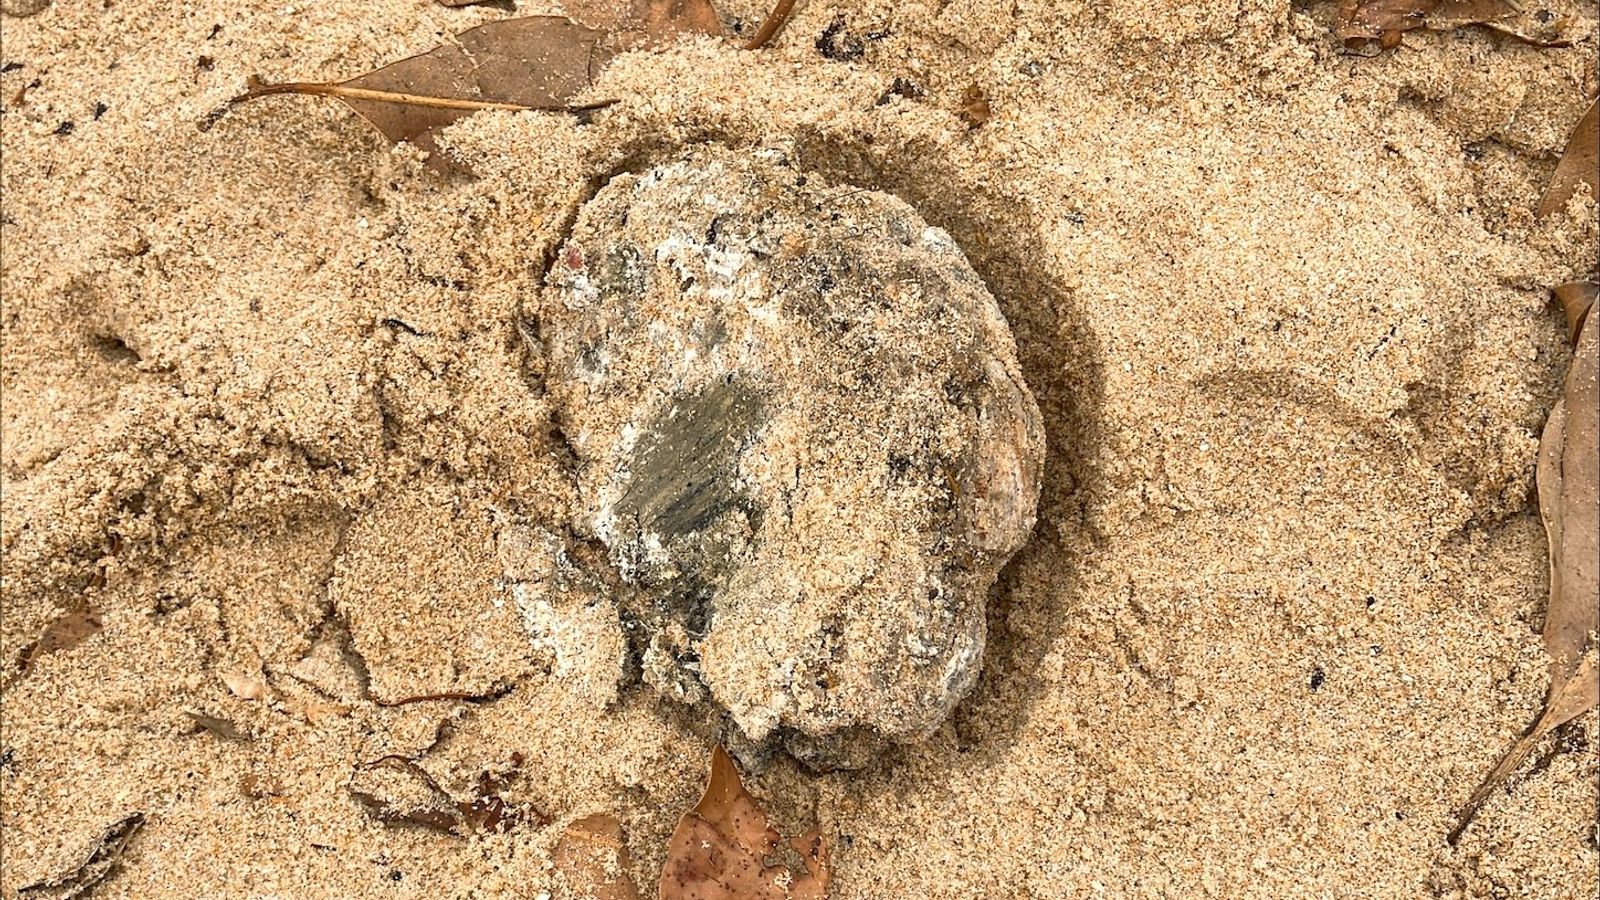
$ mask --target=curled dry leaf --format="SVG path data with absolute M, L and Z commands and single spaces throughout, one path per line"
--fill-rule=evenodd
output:
M 1571 135 L 1553 176 L 1540 201 L 1537 212 L 1541 217 L 1563 209 L 1581 184 L 1587 184 L 1593 197 L 1600 198 L 1600 98 L 1596 98 L 1581 118 Z
M 671 838 L 660 884 L 660 900 L 820 900 L 826 896 L 830 877 L 825 846 L 819 834 L 811 832 L 789 842 L 804 862 L 807 874 L 796 873 L 785 865 L 767 866 L 765 860 L 777 853 L 781 838 L 743 784 L 728 754 L 719 746 L 713 749 L 708 785 L 698 804 L 681 818 Z
M 347 788 L 351 796 L 381 823 L 393 825 L 414 825 L 451 833 L 456 832 L 463 824 L 461 814 L 453 799 L 426 770 L 412 760 L 397 756 L 385 756 L 358 768 Z M 396 770 L 406 776 L 397 784 L 389 784 L 374 774 L 383 769 Z
M 129 844 L 145 823 L 145 816 L 140 812 L 135 812 L 111 824 L 91 845 L 80 864 L 58 876 L 20 888 L 16 896 L 30 900 L 64 900 L 86 896 L 115 870 Z
M 597 814 L 570 823 L 555 846 L 553 855 L 555 867 L 564 877 L 576 896 L 602 900 L 639 900 L 639 891 L 627 872 L 630 861 L 622 836 L 621 824 L 614 816 Z
M 511 804 L 502 796 L 507 780 L 483 771 L 478 777 L 475 791 L 470 800 L 458 801 L 424 768 L 413 760 L 395 755 L 388 755 L 358 767 L 347 788 L 353 799 L 361 804 L 377 819 L 386 824 L 409 824 L 457 834 L 469 831 L 491 832 L 507 830 L 525 821 L 546 822 L 546 818 L 536 810 Z M 385 769 L 398 776 L 398 780 L 386 781 L 374 776 Z
M 1551 587 L 1543 638 L 1550 661 L 1550 684 L 1542 712 L 1524 734 L 1513 744 L 1466 803 L 1448 839 L 1453 845 L 1495 788 L 1516 769 L 1543 736 L 1600 703 L 1600 673 L 1597 669 L 1593 637 L 1600 623 L 1600 449 L 1596 436 L 1600 429 L 1600 387 L 1597 383 L 1597 334 L 1592 320 L 1580 313 L 1574 317 L 1580 322 L 1574 359 L 1565 382 L 1563 395 L 1552 411 L 1542 436 L 1536 476 L 1541 517 L 1548 537 Z

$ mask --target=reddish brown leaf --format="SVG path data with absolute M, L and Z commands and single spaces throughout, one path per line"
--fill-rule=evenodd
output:
M 745 790 L 736 768 L 721 746 L 714 748 L 707 787 L 699 803 L 681 818 L 670 842 L 660 884 L 660 900 L 820 900 L 826 896 L 830 877 L 825 846 L 819 834 L 811 833 L 789 842 L 802 858 L 808 873 L 800 874 L 783 865 L 767 866 L 765 860 L 777 852 L 781 838 L 752 796 Z
M 568 825 L 554 849 L 554 863 L 576 895 L 601 900 L 639 900 L 638 889 L 627 872 L 630 862 L 629 855 L 623 842 L 620 822 L 614 816 L 598 814 L 575 821 Z
M 1588 184 L 1592 197 L 1600 197 L 1600 98 L 1592 103 L 1573 130 L 1556 170 L 1539 203 L 1537 214 L 1541 217 L 1563 209 L 1581 184 Z
M 1537 474 L 1540 514 L 1547 533 L 1550 563 L 1550 598 L 1542 637 L 1550 660 L 1550 684 L 1543 710 L 1522 736 L 1514 742 L 1464 806 L 1449 839 L 1454 844 L 1490 795 L 1521 763 L 1545 734 L 1600 704 L 1600 676 L 1592 636 L 1600 626 L 1600 472 L 1600 353 L 1600 343 L 1592 318 L 1580 314 L 1576 353 L 1565 383 L 1563 396 L 1551 413 L 1541 440 Z

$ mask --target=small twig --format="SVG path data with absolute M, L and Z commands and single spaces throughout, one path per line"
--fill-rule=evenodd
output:
M 373 702 L 378 706 L 390 708 L 425 702 L 440 701 L 453 701 L 473 703 L 482 703 L 500 699 L 510 693 L 515 688 L 515 683 L 503 683 L 493 686 L 489 691 L 482 693 L 475 693 L 459 691 L 440 692 L 388 700 L 374 698 Z
M 1537 743 L 1550 730 L 1544 726 L 1550 718 L 1549 706 L 1529 725 L 1518 739 L 1507 749 L 1494 767 L 1464 805 L 1458 815 L 1457 823 L 1447 836 L 1447 842 L 1452 846 L 1456 845 L 1481 808 L 1508 776 L 1519 767 Z
M 1563 48 L 1572 46 L 1572 41 L 1561 38 L 1547 40 L 1534 37 L 1517 31 L 1507 26 L 1492 22 L 1479 22 L 1473 23 L 1493 32 L 1531 46 L 1542 48 Z
M 743 45 L 743 49 L 750 50 L 760 49 L 764 46 L 778 33 L 789 18 L 796 4 L 796 0 L 780 0 L 763 21 L 753 36 Z

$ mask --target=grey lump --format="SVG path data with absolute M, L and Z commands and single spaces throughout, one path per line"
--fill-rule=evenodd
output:
M 893 195 L 830 183 L 792 169 L 780 153 L 705 147 L 640 173 L 615 176 L 585 205 L 549 273 L 538 307 L 550 389 L 578 461 L 582 532 L 603 542 L 620 579 L 634 588 L 622 611 L 636 626 L 645 679 L 669 698 L 725 709 L 743 746 L 782 746 L 816 766 L 860 766 L 887 741 L 918 741 L 936 729 L 975 682 L 984 652 L 986 595 L 1002 565 L 1024 544 L 1034 524 L 1044 443 L 1040 413 L 1021 376 L 1013 338 L 997 304 L 951 238 Z

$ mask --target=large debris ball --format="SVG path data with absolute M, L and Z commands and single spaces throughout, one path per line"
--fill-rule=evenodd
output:
M 582 210 L 552 269 L 538 312 L 551 390 L 578 461 L 584 530 L 603 541 L 622 579 L 637 589 L 622 607 L 636 633 L 647 681 L 675 699 L 723 707 L 749 742 L 780 740 L 798 757 L 824 765 L 861 765 L 883 740 L 917 740 L 936 728 L 972 685 L 982 663 L 986 591 L 1034 525 L 1043 447 L 1041 416 L 1021 376 L 1012 336 L 994 299 L 949 236 L 892 195 L 828 182 L 792 169 L 780 153 L 704 148 L 642 173 L 615 176 Z

